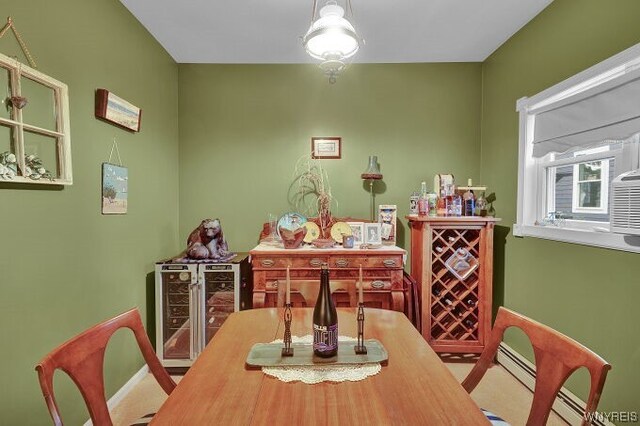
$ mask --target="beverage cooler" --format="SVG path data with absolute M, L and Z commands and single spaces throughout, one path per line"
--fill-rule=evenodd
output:
M 225 320 L 231 313 L 251 307 L 246 303 L 247 297 L 241 297 L 242 292 L 249 291 L 248 282 L 250 275 L 248 257 L 237 257 L 228 263 L 183 263 L 161 262 L 156 265 L 156 352 L 164 367 L 189 367 L 222 325 Z

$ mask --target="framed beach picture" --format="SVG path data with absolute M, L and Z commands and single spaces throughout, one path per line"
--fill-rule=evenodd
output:
M 100 119 L 130 131 L 139 132 L 140 128 L 142 110 L 129 102 L 121 98 L 105 89 L 97 89 L 95 103 L 95 116 Z
M 364 223 L 365 237 L 365 243 L 370 244 L 382 244 L 381 235 L 381 227 L 380 223 Z
M 128 168 L 108 163 L 102 163 L 102 215 L 123 214 L 127 214 L 128 181 Z
M 364 243 L 364 222 L 347 222 L 347 223 L 350 227 L 352 231 L 352 234 L 354 238 L 354 245 L 359 245 Z
M 379 214 L 378 221 L 381 225 L 381 235 L 382 243 L 385 244 L 391 245 L 395 244 L 396 238 L 396 229 L 397 209 L 397 205 L 379 205 Z
M 341 137 L 312 137 L 312 158 L 317 159 L 341 159 Z

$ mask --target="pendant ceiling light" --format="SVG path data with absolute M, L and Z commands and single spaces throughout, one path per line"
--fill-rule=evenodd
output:
M 309 56 L 322 61 L 320 67 L 328 78 L 330 83 L 335 83 L 337 75 L 346 68 L 346 60 L 354 56 L 359 49 L 361 40 L 358 36 L 352 24 L 344 16 L 346 11 L 334 0 L 328 0 L 320 10 L 317 17 L 317 0 L 314 0 L 311 25 L 309 29 L 303 38 L 303 44 Z M 352 19 L 353 17 L 350 0 L 345 0 Z

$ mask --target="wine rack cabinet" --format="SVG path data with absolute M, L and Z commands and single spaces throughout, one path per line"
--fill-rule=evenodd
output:
M 478 353 L 482 351 L 491 331 L 493 231 L 494 223 L 500 219 L 481 217 L 429 217 L 407 216 L 411 230 L 411 274 L 418 283 L 422 298 L 422 335 L 438 353 Z

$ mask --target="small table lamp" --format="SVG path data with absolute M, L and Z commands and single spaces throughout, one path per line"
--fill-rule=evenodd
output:
M 369 189 L 371 196 L 371 221 L 375 220 L 375 195 L 373 189 L 374 182 L 377 180 L 381 180 L 383 176 L 380 170 L 377 160 L 377 156 L 369 156 L 369 161 L 368 166 L 365 172 L 361 174 L 361 179 L 369 181 Z

